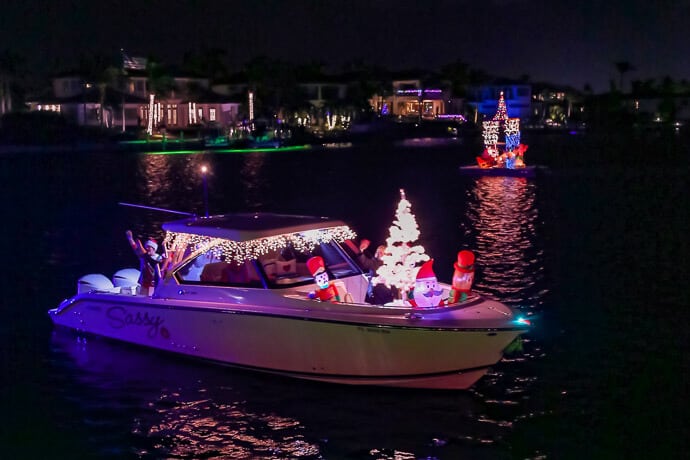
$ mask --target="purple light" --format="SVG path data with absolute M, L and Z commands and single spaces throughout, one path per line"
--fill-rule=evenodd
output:
M 456 120 L 454 119 L 460 120 L 464 122 L 466 121 L 466 119 L 463 115 L 457 114 L 440 114 L 442 115 L 437 115 L 437 118 L 442 119 L 451 119 Z
M 443 91 L 440 89 L 428 89 L 424 90 L 418 89 L 409 89 L 407 90 L 397 90 L 396 94 L 414 94 L 421 95 L 422 91 L 425 93 L 440 93 Z

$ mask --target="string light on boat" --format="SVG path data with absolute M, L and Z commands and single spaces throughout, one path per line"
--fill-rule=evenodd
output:
M 484 142 L 485 146 L 495 146 L 498 142 L 499 136 L 500 122 L 495 120 L 489 120 L 483 122 L 483 134 Z
M 509 118 L 505 120 L 505 148 L 507 151 L 511 151 L 515 149 L 520 143 L 520 122 L 519 118 Z
M 312 230 L 300 233 L 286 234 L 240 242 L 219 238 L 194 234 L 171 232 L 167 233 L 164 242 L 167 249 L 174 252 L 184 252 L 187 248 L 192 247 L 195 253 L 207 252 L 210 248 L 212 252 L 218 258 L 222 257 L 227 261 L 245 262 L 245 260 L 256 259 L 261 256 L 281 249 L 291 245 L 299 252 L 312 252 L 317 245 L 333 241 L 340 242 L 356 238 L 356 233 L 347 226 L 337 226 L 332 228 Z

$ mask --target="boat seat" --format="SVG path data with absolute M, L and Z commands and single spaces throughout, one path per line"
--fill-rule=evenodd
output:
M 205 265 L 201 273 L 200 277 L 200 281 L 205 282 L 209 282 L 220 283 L 225 281 L 227 277 L 226 273 L 230 265 L 226 262 L 217 262 L 211 263 Z

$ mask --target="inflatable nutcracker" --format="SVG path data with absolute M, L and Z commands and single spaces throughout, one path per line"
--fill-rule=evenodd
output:
M 417 274 L 413 291 L 410 299 L 408 299 L 413 306 L 421 308 L 437 306 L 441 304 L 443 290 L 439 288 L 437 278 L 433 271 L 433 258 L 423 264 L 420 268 Z
M 322 301 L 327 301 L 338 302 L 341 300 L 337 289 L 329 279 L 328 274 L 325 269 L 325 265 L 322 257 L 318 256 L 315 256 L 307 260 L 307 267 L 312 275 L 318 288 L 315 292 L 310 293 L 310 298 L 316 298 Z
M 470 295 L 474 277 L 474 266 L 475 256 L 473 252 L 468 250 L 461 250 L 457 256 L 457 261 L 454 265 L 454 272 L 452 280 L 452 288 L 449 294 L 448 304 L 455 303 L 466 299 Z

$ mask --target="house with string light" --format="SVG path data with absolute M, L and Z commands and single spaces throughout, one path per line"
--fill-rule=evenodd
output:
M 224 126 L 236 123 L 240 117 L 240 106 L 243 101 L 216 93 L 210 89 L 210 79 L 173 70 L 166 70 L 167 86 L 164 92 L 157 89 L 146 68 L 146 59 L 123 56 L 122 68 L 117 72 L 117 77 L 108 82 L 93 80 L 78 72 L 70 72 L 54 76 L 49 93 L 28 99 L 27 104 L 30 111 L 50 111 L 59 113 L 79 126 L 99 126 L 123 131 L 145 129 L 150 135 L 163 129 L 169 132 L 180 131 L 211 125 Z
M 370 99 L 370 104 L 377 112 L 384 116 L 394 117 L 402 121 L 432 120 L 442 118 L 447 115 L 447 107 L 446 103 L 451 97 L 449 91 L 440 87 L 426 87 L 420 79 L 399 79 L 391 81 L 392 90 L 390 94 L 375 94 Z

